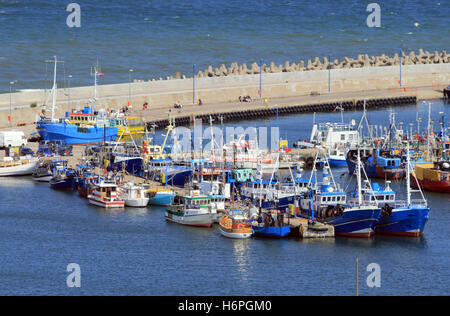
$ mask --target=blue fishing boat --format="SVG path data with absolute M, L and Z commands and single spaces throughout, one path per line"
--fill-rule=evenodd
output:
M 172 159 L 153 159 L 148 162 L 147 167 L 149 174 L 149 178 L 159 181 L 164 184 L 172 185 L 174 186 L 183 187 L 192 180 L 193 172 L 192 168 L 181 165 L 175 165 Z
M 240 191 L 240 196 L 242 200 L 247 200 L 254 205 L 258 205 L 262 208 L 267 209 L 271 209 L 275 208 L 284 211 L 288 208 L 290 204 L 294 204 L 295 197 L 307 191 L 308 180 L 302 179 L 301 170 L 296 173 L 295 181 L 288 178 L 280 181 L 274 177 L 270 177 L 273 179 L 265 180 L 259 178 L 255 181 L 249 181 L 242 184 Z
M 110 121 L 105 111 L 94 112 L 91 106 L 85 106 L 81 112 L 67 113 L 65 117 L 60 119 L 55 118 L 57 88 L 56 77 L 56 71 L 57 59 L 55 55 L 54 65 L 54 80 L 51 94 L 53 98 L 51 112 L 51 117 L 47 117 L 44 110 L 40 118 L 36 123 L 36 129 L 40 136 L 44 140 L 57 140 L 66 142 L 68 144 L 75 144 L 82 145 L 99 143 L 105 140 L 113 140 L 117 137 L 118 129 L 110 126 Z M 96 69 L 95 76 L 94 103 L 96 99 L 97 76 L 99 75 Z
M 426 200 L 415 177 L 411 177 L 417 184 L 418 190 L 412 190 L 410 187 L 410 176 L 406 177 L 407 197 L 406 201 L 397 201 L 395 192 L 389 187 L 389 181 L 385 189 L 374 182 L 372 185 L 375 197 L 379 204 L 383 204 L 380 221 L 376 227 L 376 233 L 380 234 L 413 237 L 418 237 L 423 235 L 425 226 L 428 220 L 429 210 Z M 415 192 L 420 193 L 421 199 L 411 200 L 411 194 Z M 408 149 L 407 162 L 407 169 L 408 175 L 411 167 L 410 160 L 409 151 Z
M 284 223 L 284 214 L 279 211 L 273 212 L 266 212 L 262 215 L 258 216 L 258 219 L 251 222 L 254 237 L 278 238 L 282 238 L 287 236 L 291 233 L 290 225 Z M 273 217 L 275 213 L 277 215 L 275 220 Z
M 106 140 L 114 139 L 117 137 L 118 129 L 114 127 L 109 127 L 109 122 L 106 117 L 105 113 L 103 118 L 101 113 L 94 114 L 91 107 L 85 107 L 80 113 L 67 113 L 65 118 L 57 120 L 50 120 L 43 116 L 36 124 L 37 131 L 43 140 L 50 141 L 60 140 L 73 145 L 87 145 L 100 143 Z
M 336 236 L 360 237 L 367 238 L 373 236 L 375 231 L 375 226 L 380 219 L 381 211 L 376 202 L 372 198 L 370 189 L 363 193 L 361 189 L 361 168 L 357 166 L 357 193 L 351 194 L 348 200 L 346 192 L 342 191 L 339 186 L 335 183 L 332 176 L 332 184 L 329 179 L 330 167 L 326 162 L 323 172 L 323 180 L 321 184 L 311 185 L 309 192 L 304 195 L 300 202 L 300 211 L 302 216 L 313 219 L 317 219 L 320 222 L 334 226 Z M 311 180 L 316 170 L 315 166 L 311 175 Z M 361 166 L 360 161 L 358 155 L 358 166 Z
M 50 180 L 50 187 L 55 190 L 73 190 L 77 187 L 78 183 L 78 179 L 76 170 L 71 169 L 67 169 L 67 160 L 52 161 L 54 165 L 52 172 L 53 177 Z
M 174 200 L 175 194 L 172 190 L 164 188 L 157 188 L 153 189 L 147 190 L 149 198 L 149 205 L 160 206 L 171 206 Z
M 364 158 L 364 170 L 369 178 L 375 178 L 392 180 L 396 180 L 404 178 L 406 174 L 405 164 L 402 162 L 402 158 L 400 150 L 388 149 L 374 148 L 372 154 Z M 347 155 L 347 163 L 350 175 L 354 173 L 356 168 L 356 150 L 350 150 Z

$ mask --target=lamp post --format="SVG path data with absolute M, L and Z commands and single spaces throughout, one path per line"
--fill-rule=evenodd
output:
M 128 106 L 131 105 L 131 74 L 134 70 L 133 69 L 129 69 L 129 91 Z
M 69 113 L 70 109 L 70 81 L 72 77 L 72 75 L 69 75 L 68 78 L 68 101 L 67 110 Z
M 263 59 L 260 59 L 260 87 L 259 91 L 260 99 L 262 98 L 262 65 Z
M 12 87 L 16 82 L 17 84 L 17 80 L 13 81 L 12 81 L 8 84 L 10 84 L 10 113 L 9 118 L 8 116 L 10 127 L 12 123 Z
M 195 69 L 196 65 L 194 62 L 193 67 L 193 105 L 195 105 Z

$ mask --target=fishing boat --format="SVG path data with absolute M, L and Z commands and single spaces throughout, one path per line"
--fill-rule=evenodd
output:
M 136 185 L 133 183 L 129 182 L 120 187 L 122 191 L 122 198 L 124 201 L 126 206 L 135 207 L 146 207 L 148 204 L 150 199 L 147 193 L 148 190 L 149 189 L 143 186 Z
M 268 209 L 275 208 L 283 211 L 287 209 L 290 204 L 294 204 L 294 200 L 303 193 L 307 191 L 308 180 L 302 179 L 302 170 L 296 170 L 294 179 L 288 178 L 289 179 L 277 180 L 274 176 L 274 170 L 269 180 L 263 180 L 261 173 L 257 171 L 256 181 L 250 181 L 242 185 L 240 191 L 241 200 L 247 200 L 254 205 L 260 205 L 261 208 Z
M 143 137 L 145 133 L 146 127 L 143 117 L 137 116 L 126 116 L 121 113 L 116 113 L 111 117 L 110 122 L 111 127 L 117 128 L 117 138 L 110 140 L 121 141 L 126 141 L 135 140 L 139 139 Z
M 39 163 L 39 159 L 35 157 L 29 156 L 8 156 L 3 158 L 3 161 L 0 162 L 0 177 L 13 176 L 20 176 L 31 175 L 34 171 L 36 167 Z
M 54 160 L 52 163 L 52 177 L 49 182 L 52 189 L 57 190 L 73 190 L 77 188 L 78 179 L 77 175 L 76 170 L 70 169 L 67 168 L 67 160 Z
M 103 110 L 95 112 L 92 106 L 85 106 L 82 111 L 67 113 L 65 117 L 60 119 L 55 118 L 57 86 L 56 79 L 56 67 L 58 62 L 56 56 L 54 58 L 54 80 L 51 94 L 53 96 L 51 113 L 51 117 L 41 116 L 36 123 L 36 129 L 40 136 L 44 140 L 59 140 L 71 144 L 84 145 L 100 143 L 106 140 L 115 140 L 118 133 L 118 128 L 112 127 L 107 113 Z M 95 69 L 94 103 L 96 99 L 97 78 L 99 74 L 96 67 Z
M 219 228 L 221 235 L 228 238 L 237 239 L 246 239 L 251 237 L 253 233 L 252 227 L 249 223 L 249 219 L 244 209 L 235 209 L 234 191 L 237 188 L 233 187 L 233 191 L 231 195 L 231 204 L 232 208 L 223 214 L 219 222 Z
M 199 190 L 190 190 L 189 195 L 185 196 L 176 196 L 173 205 L 167 208 L 165 215 L 167 221 L 189 226 L 204 227 L 211 227 L 216 216 L 215 212 L 211 207 L 211 197 L 203 195 L 202 196 Z
M 168 206 L 172 205 L 173 202 L 175 197 L 175 192 L 167 188 L 151 188 L 153 189 L 148 189 L 147 192 L 149 199 L 149 205 L 160 206 Z
M 124 200 L 119 196 L 118 191 L 118 187 L 115 183 L 101 182 L 94 188 L 93 193 L 88 196 L 89 203 L 100 207 L 107 208 L 124 208 L 125 204 Z
M 374 235 L 376 225 L 380 219 L 381 211 L 376 201 L 372 199 L 370 190 L 363 192 L 361 184 L 361 163 L 358 154 L 357 163 L 357 191 L 350 195 L 347 201 L 347 193 L 340 189 L 340 186 L 335 183 L 334 178 L 331 172 L 329 165 L 325 162 L 323 173 L 323 179 L 321 184 L 309 185 L 310 189 L 303 197 L 300 202 L 300 210 L 302 216 L 327 224 L 334 226 L 336 236 L 361 237 L 368 238 Z M 314 163 L 313 171 L 310 180 L 317 171 Z M 330 181 L 330 174 L 332 181 Z
M 329 123 L 313 124 L 313 127 L 310 138 L 310 143 L 318 145 L 325 149 L 328 154 L 328 164 L 332 167 L 339 167 L 346 166 L 345 147 L 346 145 L 357 146 L 358 132 L 355 121 L 353 121 L 349 124 L 345 124 L 342 117 L 342 123 Z
M 415 165 L 414 171 L 411 175 L 411 183 L 413 188 L 417 189 L 420 187 L 428 191 L 438 192 L 445 193 L 450 193 L 450 161 L 441 161 L 436 163 Z
M 251 222 L 254 237 L 280 238 L 287 237 L 290 233 L 290 225 L 284 223 L 284 213 L 278 210 L 271 210 L 262 214 L 255 220 Z
M 227 213 L 222 216 L 219 223 L 219 229 L 221 234 L 225 237 L 235 239 L 243 239 L 250 238 L 253 233 L 252 227 L 248 223 L 248 218 L 242 214 L 242 210 L 235 210 L 233 209 Z
M 32 177 L 33 180 L 39 182 L 50 182 L 50 181 L 53 176 L 51 170 L 51 161 L 47 160 L 43 161 L 38 164 L 33 172 Z
M 88 169 L 87 169 L 83 171 L 82 171 L 80 176 L 79 179 L 77 189 L 79 196 L 86 198 L 90 195 L 95 187 L 100 183 L 105 180 L 104 177 L 102 177 L 92 172 Z
M 368 177 L 373 178 L 396 180 L 403 179 L 406 174 L 406 166 L 402 159 L 402 150 L 374 148 L 372 153 L 362 158 L 364 169 Z M 347 154 L 347 163 L 350 175 L 355 172 L 357 161 L 356 163 L 357 150 L 349 150 Z
M 424 235 L 424 227 L 428 220 L 429 210 L 428 206 L 417 179 L 413 176 L 412 181 L 416 183 L 418 190 L 411 190 L 411 184 L 410 177 L 406 177 L 406 201 L 400 201 L 396 199 L 396 195 L 389 185 L 390 181 L 386 181 L 387 185 L 384 189 L 376 183 L 372 184 L 373 197 L 382 205 L 383 203 L 380 221 L 376 226 L 376 234 L 394 235 L 398 236 L 417 237 Z M 407 173 L 409 174 L 412 166 L 409 153 L 409 145 L 407 145 Z M 412 193 L 420 193 L 420 199 L 411 199 Z

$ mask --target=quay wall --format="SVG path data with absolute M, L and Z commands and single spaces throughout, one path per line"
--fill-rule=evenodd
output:
M 370 93 L 375 91 L 390 93 L 414 94 L 420 99 L 421 90 L 426 90 L 430 92 L 442 90 L 446 85 L 450 84 L 450 63 L 441 63 L 437 64 L 417 64 L 401 66 L 401 88 L 400 84 L 400 65 L 391 66 L 336 69 L 286 72 L 265 73 L 261 74 L 262 84 L 262 97 L 271 100 L 277 98 L 291 98 L 314 95 L 345 95 L 348 99 L 355 93 L 365 92 Z M 154 115 L 149 114 L 149 120 L 161 119 L 167 116 L 167 110 L 176 102 L 181 102 L 185 107 L 191 105 L 193 100 L 193 78 L 182 79 L 166 80 L 103 85 L 97 87 L 97 106 L 118 109 L 127 104 L 129 100 L 136 110 L 141 107 L 144 102 L 148 102 Z M 216 111 L 226 111 L 230 103 L 236 103 L 239 96 L 249 95 L 254 99 L 259 98 L 260 80 L 260 74 L 239 75 L 196 78 L 195 83 L 196 99 L 200 98 L 205 105 L 212 104 L 218 104 Z M 0 95 L 0 128 L 7 126 L 10 106 L 10 96 L 12 107 L 12 126 L 23 120 L 28 124 L 34 122 L 37 114 L 42 110 L 42 104 L 47 104 L 46 109 L 50 109 L 51 100 L 48 95 L 48 91 L 39 90 L 37 91 L 27 91 Z M 70 90 L 58 89 L 57 97 L 58 103 L 57 116 L 62 116 L 67 110 L 80 107 L 91 100 L 94 92 L 93 86 L 71 88 Z M 207 113 L 206 106 L 196 111 Z M 30 109 L 30 103 L 37 103 L 37 107 Z

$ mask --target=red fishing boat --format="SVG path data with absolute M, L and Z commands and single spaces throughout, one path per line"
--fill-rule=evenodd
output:
M 424 190 L 438 192 L 450 193 L 450 162 L 446 161 L 443 161 L 432 164 L 424 164 L 416 165 L 414 172 L 420 185 Z M 411 181 L 413 187 L 417 188 L 416 181 Z M 413 177 L 413 175 L 410 176 Z

